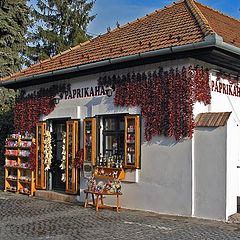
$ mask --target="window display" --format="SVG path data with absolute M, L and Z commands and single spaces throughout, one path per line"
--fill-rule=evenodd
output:
M 86 118 L 84 121 L 84 160 L 92 162 L 93 166 L 97 166 L 97 169 L 111 169 L 134 168 L 140 168 L 140 117 L 136 115 L 117 114 L 115 115 L 108 115 L 98 116 L 96 122 L 96 118 Z M 97 147 L 97 159 L 96 156 L 96 145 Z M 97 175 L 101 175 L 99 170 Z M 113 171 L 110 173 L 113 174 Z

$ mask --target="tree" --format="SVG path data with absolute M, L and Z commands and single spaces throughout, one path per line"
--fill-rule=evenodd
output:
M 13 111 L 15 103 L 15 94 L 14 90 L 10 90 L 2 88 L 0 88 L 0 154 L 1 164 L 3 164 L 3 154 L 5 142 L 5 140 L 8 134 L 13 133 L 14 130 L 13 125 Z
M 29 23 L 29 18 L 28 16 L 29 12 L 29 8 L 26 3 L 26 0 L 1 0 L 0 3 L 0 77 L 7 75 L 21 68 L 22 60 L 21 56 L 26 49 L 26 40 L 25 36 Z
M 90 22 L 95 18 L 95 15 L 89 15 L 96 0 L 87 1 L 89 0 L 38 0 L 36 6 L 33 10 L 33 17 L 35 20 L 35 25 L 32 34 L 28 37 L 30 37 L 30 46 L 28 52 L 28 56 L 32 64 L 36 62 L 57 54 L 69 48 L 85 41 L 91 37 L 87 33 L 87 27 Z
M 27 46 L 25 37 L 27 30 L 29 22 L 28 14 L 30 9 L 27 5 L 26 0 L 0 0 L 0 77 L 8 75 L 17 70 L 21 69 L 21 65 L 23 61 L 22 56 Z M 15 99 L 15 92 L 4 88 L 0 88 L 0 159 L 3 159 L 3 152 L 5 140 L 6 136 L 13 131 L 13 111 Z

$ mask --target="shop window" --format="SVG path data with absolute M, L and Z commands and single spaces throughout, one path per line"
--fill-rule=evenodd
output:
M 136 116 L 120 114 L 121 115 L 110 115 L 102 116 L 98 117 L 98 134 L 97 143 L 98 147 L 97 156 L 97 160 L 96 165 L 101 166 L 112 168 L 140 168 L 140 127 L 139 116 Z
M 114 168 L 122 168 L 124 164 L 124 115 L 117 115 L 113 116 L 112 115 L 108 116 L 104 116 L 99 119 L 100 123 L 100 129 L 99 133 L 100 135 L 99 142 L 100 148 L 99 146 L 98 164 L 101 165 Z

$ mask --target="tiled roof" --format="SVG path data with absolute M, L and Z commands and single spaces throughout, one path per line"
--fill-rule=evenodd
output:
M 212 112 L 208 113 L 202 113 L 198 114 L 195 120 L 195 126 L 198 127 L 214 127 L 225 126 L 231 114 L 231 112 L 217 112 L 213 113 Z
M 213 31 L 223 38 L 224 42 L 231 44 L 237 47 L 240 47 L 240 21 L 236 19 L 230 17 L 210 8 L 206 6 L 196 3 L 196 5 L 201 12 L 202 12 L 204 16 L 207 20 Z
M 223 37 L 226 42 L 234 45 L 240 48 L 240 22 L 230 17 L 224 15 L 218 12 L 192 0 L 181 0 L 160 10 L 158 10 L 142 18 L 118 28 L 101 36 L 95 38 L 89 41 L 79 45 L 53 57 L 43 61 L 28 68 L 1 80 L 17 79 L 39 74 L 53 71 L 100 61 L 110 59 L 156 50 L 162 49 L 175 46 L 179 46 L 204 41 L 205 36 L 215 33 Z

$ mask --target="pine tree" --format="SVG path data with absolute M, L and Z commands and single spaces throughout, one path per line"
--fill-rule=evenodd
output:
M 87 27 L 90 22 L 95 18 L 95 15 L 90 15 L 93 5 L 94 7 L 95 0 L 87 1 L 89 0 L 37 0 L 37 6 L 33 11 L 33 16 L 36 21 L 33 30 L 33 32 L 30 37 L 31 41 L 29 49 L 28 56 L 32 63 L 36 62 L 57 54 L 69 48 L 85 41 L 91 37 L 87 33 Z
M 28 13 L 29 15 L 29 8 L 27 5 L 26 0 L 0 0 L 0 77 L 8 75 L 15 71 L 20 69 L 23 61 L 22 56 L 26 48 L 26 40 L 25 36 L 29 22 Z M 13 111 L 15 99 L 15 92 L 4 88 L 0 88 L 0 159 L 3 159 L 3 152 L 5 140 L 6 136 L 13 131 Z M 2 160 L 0 163 L 3 164 Z
M 26 0 L 0 0 L 0 77 L 7 75 L 21 68 L 22 60 L 21 56 L 26 48 L 26 40 L 25 36 L 29 22 L 28 13 L 29 15 L 29 8 L 26 3 Z

